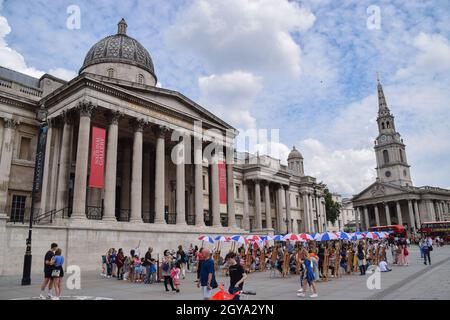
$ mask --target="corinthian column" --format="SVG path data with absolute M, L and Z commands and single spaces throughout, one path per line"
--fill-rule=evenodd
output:
M 78 135 L 77 151 L 76 166 L 74 187 L 72 219 L 79 220 L 86 220 L 86 192 L 88 169 L 88 164 L 89 148 L 91 117 L 94 107 L 91 102 L 81 102 L 78 107 L 80 114 L 79 130 Z
M 176 163 L 176 225 L 186 225 L 185 208 L 185 158 L 184 137 L 181 137 L 179 142 L 175 148 L 177 148 L 177 152 L 175 154 L 177 155 L 177 159 L 173 159 Z
M 261 205 L 261 200 L 260 185 L 260 181 L 258 180 L 254 180 L 254 182 L 255 190 L 254 188 L 255 194 L 255 212 L 256 228 L 257 230 L 261 230 L 262 228 L 262 224 Z
M 265 208 L 266 224 L 266 228 L 271 229 L 272 227 L 271 209 L 270 196 L 270 188 L 269 183 L 267 180 L 264 184 L 265 192 Z
M 244 200 L 243 217 L 243 221 L 244 229 L 246 230 L 250 230 L 250 226 L 249 209 L 248 189 L 248 183 L 247 181 L 243 181 L 243 194 Z
M 401 206 L 399 201 L 396 202 L 396 207 L 398 223 L 399 225 L 403 226 L 402 214 L 401 210 Z
M 66 208 L 68 205 L 68 196 L 69 180 L 71 157 L 71 151 L 73 131 L 73 112 L 66 112 L 63 114 L 64 122 L 62 136 L 59 164 L 56 197 L 56 210 L 60 210 Z
M 419 213 L 418 202 L 417 200 L 414 200 L 414 206 L 415 216 L 416 226 L 417 230 L 421 228 L 421 222 Z
M 387 225 L 391 225 L 391 221 L 390 212 L 389 205 L 387 202 L 385 205 L 385 210 Z
M 285 197 L 286 216 L 287 224 L 287 233 L 291 233 L 292 231 L 292 227 L 290 205 L 290 194 L 289 187 L 287 184 L 285 187 L 284 185 Z
M 219 181 L 218 158 L 218 154 L 214 153 L 211 160 L 211 193 L 212 199 L 211 203 L 212 207 L 212 215 L 213 221 L 212 226 L 217 227 L 221 227 L 220 214 L 220 198 Z
M 12 119 L 6 118 L 4 120 L 4 125 L 3 140 L 1 152 L 0 165 L 0 213 L 7 213 L 6 210 L 7 201 L 9 184 L 12 156 L 13 150 L 13 144 L 15 131 L 20 122 Z
M 107 145 L 106 162 L 105 183 L 104 214 L 103 221 L 115 221 L 116 195 L 116 183 L 117 161 L 118 132 L 118 126 L 119 120 L 122 115 L 120 112 L 115 111 L 107 114 L 108 121 L 109 121 L 108 136 Z
M 374 206 L 375 212 L 376 226 L 380 226 L 380 219 L 379 215 L 378 206 L 376 203 Z
M 130 222 L 137 223 L 142 223 L 142 172 L 143 150 L 143 130 L 146 123 L 143 119 L 138 119 L 133 121 L 134 131 L 133 154 L 132 171 L 131 196 L 131 207 Z
M 203 194 L 203 160 L 202 139 L 194 136 L 194 165 L 195 175 L 194 179 L 195 189 L 195 224 L 197 227 L 201 227 L 205 226 L 204 219 Z
M 166 224 L 164 215 L 165 205 L 165 136 L 168 131 L 166 127 L 154 127 L 154 132 L 156 136 L 156 146 L 155 169 L 155 224 Z

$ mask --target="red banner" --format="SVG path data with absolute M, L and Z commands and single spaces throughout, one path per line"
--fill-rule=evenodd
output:
M 94 188 L 100 188 L 100 189 L 104 187 L 104 172 L 105 154 L 105 150 L 106 130 L 101 128 L 93 127 L 92 129 L 91 152 L 90 174 L 89 181 L 89 187 Z
M 226 175 L 226 166 L 224 162 L 220 162 L 218 163 L 219 177 L 219 188 L 220 200 L 220 204 L 226 204 L 227 202 L 227 194 Z

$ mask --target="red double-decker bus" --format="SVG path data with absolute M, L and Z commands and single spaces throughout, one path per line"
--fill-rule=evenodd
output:
M 407 232 L 404 226 L 398 225 L 390 225 L 386 226 L 379 226 L 369 227 L 369 231 L 373 232 L 377 232 L 381 231 L 389 233 L 391 237 L 398 238 L 407 238 Z
M 418 231 L 418 232 L 423 234 L 423 235 L 432 237 L 433 239 L 438 236 L 444 239 L 444 241 L 449 242 L 450 240 L 450 221 L 438 221 L 434 222 L 422 222 L 421 227 Z

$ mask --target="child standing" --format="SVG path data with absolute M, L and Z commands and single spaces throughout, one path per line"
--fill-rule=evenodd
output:
M 179 289 L 180 283 L 180 277 L 181 269 L 180 264 L 181 263 L 177 262 L 173 265 L 170 275 L 170 277 L 171 277 L 177 293 L 181 292 L 180 291 Z
M 157 281 L 156 277 L 157 279 L 156 275 L 157 271 L 156 261 L 153 257 L 151 260 L 150 258 L 150 266 L 149 270 L 150 274 L 149 283 L 151 284 Z

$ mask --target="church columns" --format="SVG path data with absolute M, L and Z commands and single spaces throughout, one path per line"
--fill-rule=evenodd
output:
M 165 217 L 165 136 L 167 132 L 167 128 L 160 126 L 154 128 L 154 132 L 156 136 L 156 147 L 155 170 L 155 224 L 166 224 Z
M 210 196 L 212 196 L 211 204 L 212 206 L 212 215 L 213 221 L 212 226 L 217 227 L 221 227 L 220 214 L 220 200 L 219 177 L 219 173 L 218 164 L 219 160 L 218 155 L 215 151 L 212 157 L 210 166 L 211 168 L 211 192 Z
M 414 214 L 413 210 L 412 201 L 410 200 L 408 200 L 408 204 L 409 222 L 409 227 L 411 232 L 415 232 L 416 231 L 416 227 L 414 218 Z
M 81 220 L 86 220 L 86 191 L 88 171 L 88 164 L 89 148 L 91 117 L 94 106 L 89 102 L 84 102 L 79 105 L 80 116 L 77 151 L 76 166 L 74 187 L 73 206 L 72 219 Z
M 308 194 L 304 193 L 306 194 L 303 194 L 303 211 L 304 215 L 302 220 L 304 220 L 305 232 L 309 232 L 312 230 L 310 230 L 309 211 L 309 203 Z
M 362 218 L 361 211 L 360 207 L 357 207 L 356 210 L 355 214 L 356 226 L 356 231 L 362 231 Z
M 264 183 L 265 194 L 264 199 L 265 197 L 265 208 L 266 224 L 266 228 L 271 230 L 272 226 L 271 208 L 270 199 L 270 188 L 269 183 L 270 182 L 266 181 Z
M 121 114 L 117 112 L 113 112 L 115 113 L 108 114 L 109 122 L 106 156 L 105 188 L 104 209 L 104 215 L 103 220 L 108 221 L 115 221 L 116 197 L 116 178 L 117 164 L 118 130 L 118 125 Z
M 369 216 L 368 214 L 368 210 L 367 206 L 364 206 L 364 217 L 366 230 L 368 230 L 370 226 Z
M 8 190 L 10 177 L 11 161 L 12 163 L 13 143 L 16 129 L 19 124 L 19 122 L 13 119 L 9 119 L 5 118 L 4 121 L 3 142 L 2 145 L 0 163 L 0 212 L 7 213 L 6 208 L 8 199 Z
M 283 211 L 282 200 L 283 196 L 282 189 L 282 185 L 277 185 L 276 192 L 276 198 L 277 210 L 276 208 L 277 216 L 277 233 L 282 234 L 286 232 L 285 227 L 283 223 Z
M 205 226 L 204 220 L 203 207 L 203 186 L 202 188 L 203 180 L 203 157 L 202 142 L 200 138 L 194 137 L 194 170 L 195 178 L 194 176 L 195 208 L 195 223 L 196 227 L 201 227 Z
M 143 119 L 140 119 L 133 121 L 134 129 L 133 155 L 132 170 L 131 195 L 131 207 L 130 222 L 137 223 L 143 222 L 142 217 L 142 171 L 143 149 L 143 129 L 146 123 Z
M 414 203 L 415 218 L 416 226 L 416 230 L 420 229 L 421 225 L 421 223 L 419 211 L 418 204 L 418 200 L 414 200 L 413 205 Z
M 387 202 L 385 205 L 385 212 L 387 225 L 391 225 L 391 221 L 390 212 L 389 204 Z
M 243 217 L 243 225 L 245 230 L 250 230 L 249 208 L 248 189 L 248 183 L 247 181 L 243 181 L 243 194 L 244 198 Z
M 177 148 L 177 152 L 175 154 L 177 155 L 177 159 L 173 159 L 176 161 L 176 225 L 186 225 L 185 210 L 185 158 L 184 141 L 184 137 L 181 137 L 179 142 L 175 148 Z
M 73 113 L 69 112 L 65 112 L 63 115 L 64 121 L 62 135 L 61 148 L 60 152 L 59 165 L 56 195 L 56 209 L 57 211 L 65 208 L 69 206 L 68 200 L 69 182 L 71 165 L 71 151 L 73 131 Z
M 380 220 L 378 208 L 378 204 L 375 204 L 374 207 L 375 212 L 376 226 L 380 226 Z
M 399 201 L 396 201 L 396 205 L 397 219 L 399 225 L 403 226 L 402 214 L 401 210 L 401 206 Z
M 256 228 L 257 230 L 261 230 L 262 228 L 262 224 L 261 205 L 260 181 L 258 180 L 254 180 L 255 200 L 255 212 Z
M 290 212 L 290 195 L 289 186 L 287 185 L 288 186 L 284 186 L 285 196 L 286 215 L 287 225 L 287 233 L 291 233 L 292 231 L 291 210 Z

